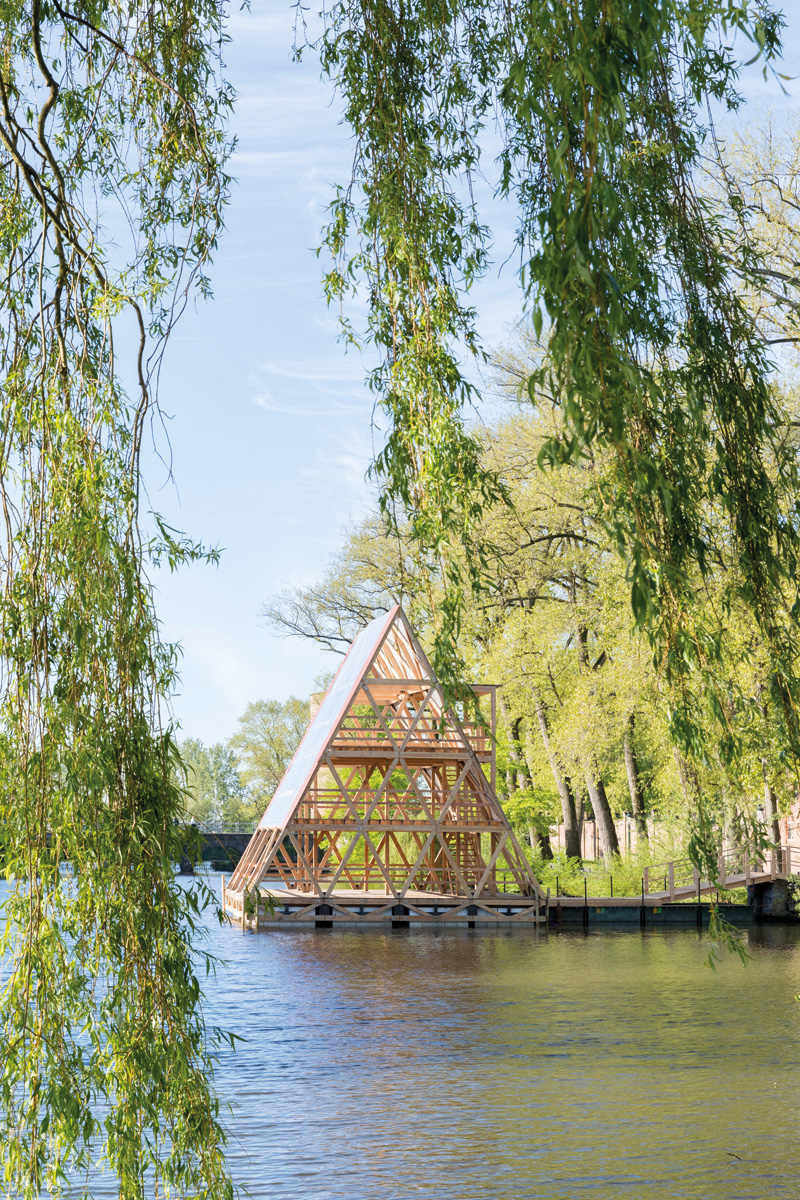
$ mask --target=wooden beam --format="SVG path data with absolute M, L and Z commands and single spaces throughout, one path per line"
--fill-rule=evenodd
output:
M 348 682 L 348 700 L 335 710 L 336 727 L 325 733 L 317 764 L 305 777 L 308 782 L 280 826 L 256 830 L 233 878 L 242 888 L 276 874 L 293 894 L 333 903 L 348 887 L 366 896 L 379 879 L 379 894 L 406 898 L 420 880 L 444 901 L 448 897 L 466 902 L 497 888 L 498 864 L 521 893 L 537 890 L 536 882 L 493 790 L 496 768 L 496 686 L 474 685 L 475 696 L 490 696 L 492 735 L 483 745 L 471 737 L 455 712 L 444 710 L 443 693 L 407 619 L 399 608 L 390 624 L 385 624 L 360 678 Z M 480 762 L 489 762 L 490 779 L 485 775 Z M 314 920 L 309 908 L 302 920 Z

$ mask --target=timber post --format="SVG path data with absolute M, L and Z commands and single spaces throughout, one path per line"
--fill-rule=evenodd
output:
M 225 889 L 242 902 L 241 928 L 251 927 L 244 910 L 249 896 L 256 900 L 254 929 L 278 927 L 289 919 L 295 928 L 322 903 L 336 902 L 325 915 L 327 924 L 390 922 L 392 907 L 403 905 L 402 920 L 422 924 L 453 917 L 491 922 L 539 923 L 545 898 L 492 787 L 495 770 L 495 684 L 473 684 L 473 693 L 490 710 L 491 736 L 471 700 L 446 709 L 444 693 L 405 615 L 398 606 L 369 623 L 355 639 Z M 258 906 L 270 881 L 281 884 L 281 910 L 276 912 L 269 899 L 262 922 Z

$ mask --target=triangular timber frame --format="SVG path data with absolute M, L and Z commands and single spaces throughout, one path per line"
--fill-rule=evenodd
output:
M 491 698 L 491 733 L 484 724 L 461 722 L 453 711 L 443 712 L 443 693 L 400 605 L 368 625 L 355 639 L 233 875 L 226 891 L 241 896 L 273 881 L 282 885 L 280 896 L 290 892 L 322 901 L 345 896 L 384 896 L 398 902 L 420 896 L 478 898 L 541 897 L 538 884 L 494 792 L 494 687 L 475 687 L 476 694 Z M 490 764 L 491 778 L 486 777 L 483 764 Z

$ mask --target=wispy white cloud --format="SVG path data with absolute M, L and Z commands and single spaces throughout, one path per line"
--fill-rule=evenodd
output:
M 309 40 L 315 40 L 322 30 L 323 25 L 316 6 L 298 8 L 292 3 L 276 5 L 273 0 L 254 0 L 251 6 L 231 11 L 227 23 L 228 31 L 232 36 L 246 37 L 251 42 L 256 38 L 268 38 L 272 44 L 275 37 L 283 37 L 287 30 L 292 34 L 297 27 L 298 40 L 305 30 Z
M 345 380 L 360 381 L 363 377 L 363 366 L 361 362 L 342 354 L 341 357 L 324 359 L 321 365 L 316 367 L 294 362 L 282 363 L 271 360 L 263 364 L 261 368 L 267 375 L 293 380 L 317 383 L 339 382 Z
M 235 174 L 238 167 L 256 167 L 262 171 L 285 175 L 291 169 L 295 177 L 295 183 L 303 183 L 312 184 L 320 189 L 325 188 L 330 190 L 331 180 L 316 167 L 310 168 L 308 162 L 308 147 L 288 150 L 264 149 L 237 150 L 231 158 L 231 168 Z M 341 161 L 340 156 L 330 154 L 331 169 L 330 174 L 331 178 L 335 177 L 334 165 L 338 166 Z
M 227 24 L 227 28 L 230 35 L 237 38 L 247 38 L 250 43 L 257 39 L 269 39 L 271 45 L 276 38 L 282 38 L 287 32 L 291 34 L 294 28 L 294 10 L 287 7 L 279 12 L 258 14 L 248 10 L 231 11 Z
M 303 479 L 337 490 L 343 486 L 360 496 L 366 493 L 365 475 L 372 457 L 371 439 L 362 425 L 350 427 L 345 433 L 340 432 L 327 440 L 324 447 L 318 447 L 311 462 L 302 469 L 301 474 Z
M 353 453 L 343 453 L 337 454 L 317 453 L 314 464 L 303 471 L 304 479 L 339 487 L 343 482 L 350 488 L 358 488 L 364 484 L 368 464 L 360 455 Z
M 301 404 L 281 403 L 276 402 L 268 393 L 261 392 L 254 397 L 254 402 L 259 408 L 272 413 L 300 418 L 312 417 L 331 420 L 350 419 L 363 415 L 364 406 L 355 404 L 345 404 L 333 399 L 327 407 L 310 408 Z

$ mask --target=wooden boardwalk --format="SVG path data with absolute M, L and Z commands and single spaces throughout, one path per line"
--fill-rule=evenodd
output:
M 689 902 L 725 889 L 739 889 L 787 878 L 795 871 L 800 871 L 800 849 L 787 844 L 756 854 L 746 849 L 720 853 L 718 861 L 718 880 L 714 881 L 702 877 L 687 858 L 649 866 L 643 871 L 641 896 L 600 896 L 592 894 L 549 897 L 550 906 L 582 907 L 587 904 L 597 907 L 659 907 L 666 903 Z
M 533 895 L 453 895 L 408 889 L 396 897 L 381 891 L 336 888 L 322 895 L 287 887 L 261 886 L 245 901 L 244 893 L 226 888 L 224 875 L 222 879 L 222 906 L 232 924 L 254 931 L 286 929 L 378 927 L 393 928 L 505 928 L 547 925 L 552 909 L 658 909 L 667 904 L 700 902 L 703 896 L 729 889 L 740 889 L 785 879 L 800 868 L 800 846 L 783 845 L 757 855 L 745 850 L 719 854 L 717 881 L 702 877 L 687 858 L 645 867 L 640 895 L 629 896 L 585 894 L 552 896 L 538 891 Z

